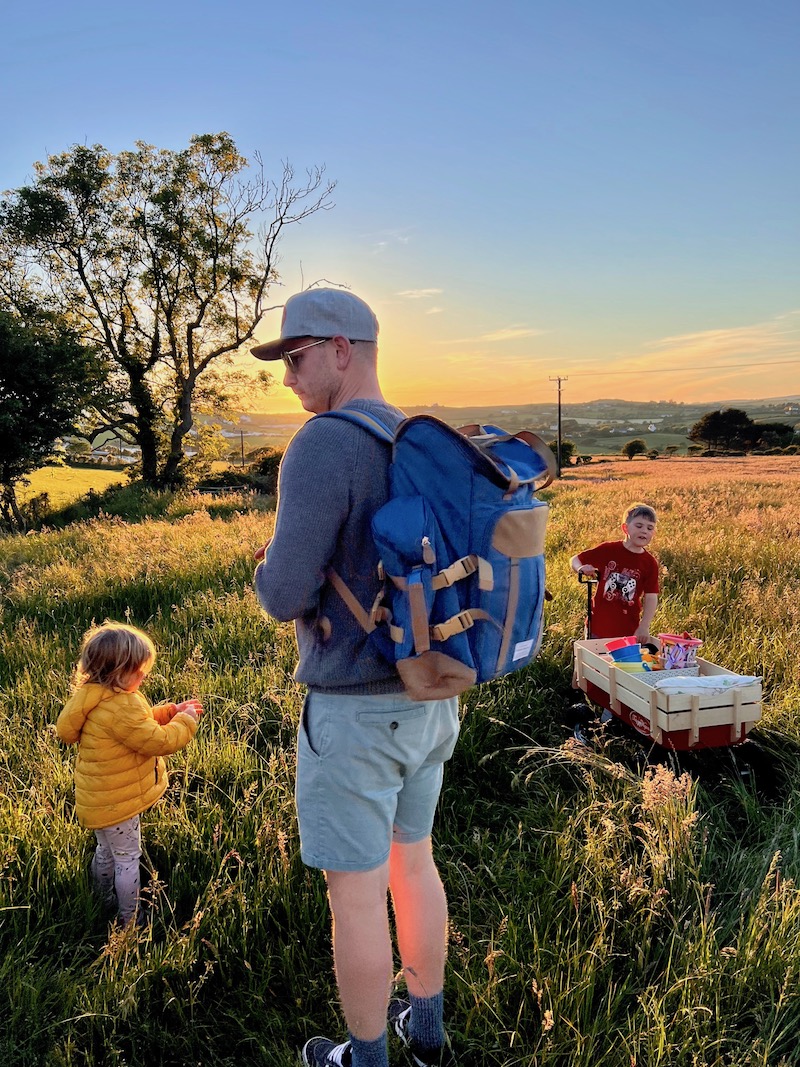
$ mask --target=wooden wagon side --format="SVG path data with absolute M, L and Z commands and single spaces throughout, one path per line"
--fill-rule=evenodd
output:
M 644 673 L 632 673 L 621 669 L 605 656 L 605 640 L 582 640 L 574 643 L 575 683 L 593 702 L 606 709 L 661 746 L 677 750 L 724 747 L 741 743 L 761 716 L 761 681 L 729 689 L 723 693 L 676 694 L 657 689 L 643 681 Z M 699 657 L 697 661 L 700 676 L 729 675 L 735 673 Z

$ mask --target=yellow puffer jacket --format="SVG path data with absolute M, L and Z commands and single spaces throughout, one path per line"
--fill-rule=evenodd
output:
M 166 790 L 168 779 L 163 756 L 184 748 L 195 734 L 198 725 L 190 715 L 180 712 L 176 714 L 174 703 L 152 708 L 140 692 L 117 692 L 102 686 L 90 683 L 79 688 L 67 703 L 57 720 L 56 729 L 59 737 L 68 744 L 79 744 L 75 768 L 76 810 L 79 821 L 88 828 L 95 829 L 116 825 L 151 807 Z

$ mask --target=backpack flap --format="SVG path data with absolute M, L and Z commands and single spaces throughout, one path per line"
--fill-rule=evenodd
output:
M 556 460 L 551 450 L 542 439 L 530 431 L 522 430 L 514 435 L 494 426 L 474 424 L 460 427 L 458 432 L 464 435 L 509 480 L 511 492 L 521 484 L 528 485 L 535 491 L 545 488 L 553 481 L 557 472 Z

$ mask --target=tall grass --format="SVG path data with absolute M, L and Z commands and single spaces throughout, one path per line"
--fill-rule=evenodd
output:
M 611 464 L 581 479 L 567 477 L 551 490 L 548 585 L 552 594 L 543 653 L 531 669 L 470 692 L 464 701 L 463 734 L 447 773 L 436 830 L 436 850 L 451 904 L 451 947 L 446 989 L 449 1026 L 459 1062 L 478 1067 L 777 1065 L 800 1063 L 800 893 L 798 674 L 795 647 L 800 580 L 798 478 L 789 472 L 734 478 L 715 475 L 713 465 Z M 329 925 L 322 877 L 301 865 L 292 804 L 294 739 L 301 694 L 293 679 L 293 632 L 261 615 L 250 589 L 253 550 L 269 536 L 272 515 L 237 511 L 238 501 L 215 502 L 216 518 L 193 500 L 135 524 L 111 516 L 21 538 L 0 538 L 0 769 L 6 788 L 0 801 L 0 1063 L 9 1067 L 101 1065 L 287 1065 L 296 1063 L 296 1049 L 311 1032 L 342 1033 L 330 960 Z M 703 637 L 708 658 L 765 677 L 765 723 L 757 743 L 768 758 L 768 791 L 730 771 L 707 783 L 666 764 L 642 771 L 627 742 L 601 736 L 594 751 L 574 744 L 562 716 L 570 701 L 571 642 L 579 633 L 586 601 L 566 562 L 575 551 L 615 533 L 624 505 L 645 498 L 660 511 L 655 549 L 666 569 L 657 629 L 689 629 Z M 82 631 L 106 616 L 127 619 L 151 631 L 161 652 L 147 690 L 152 700 L 201 696 L 207 710 L 194 743 L 172 759 L 169 793 L 143 819 L 152 919 L 142 932 L 112 932 L 88 889 L 87 866 L 93 842 L 73 817 L 71 756 L 53 733 Z

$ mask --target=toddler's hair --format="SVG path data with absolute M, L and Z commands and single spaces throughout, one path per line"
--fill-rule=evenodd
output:
M 84 636 L 75 675 L 75 688 L 90 683 L 95 683 L 120 691 L 130 676 L 139 669 L 149 671 L 155 661 L 156 651 L 152 641 L 145 633 L 131 626 L 107 620 L 101 625 L 91 628 Z
M 645 503 L 637 502 L 628 507 L 623 515 L 623 522 L 627 524 L 636 518 L 642 517 L 653 523 L 657 523 L 657 518 L 655 510 Z

